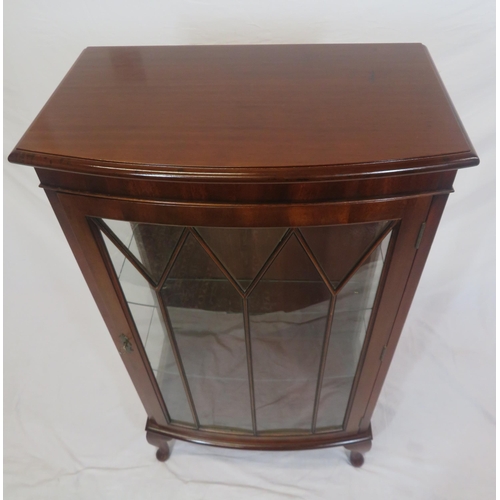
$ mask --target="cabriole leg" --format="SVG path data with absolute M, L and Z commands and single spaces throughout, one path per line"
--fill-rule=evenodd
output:
M 149 444 L 150 444 L 159 448 L 156 453 L 156 457 L 159 461 L 164 462 L 169 458 L 171 452 L 171 448 L 170 444 L 172 440 L 162 435 L 147 431 L 146 438 Z
M 367 440 L 369 441 L 364 441 L 346 445 L 343 446 L 350 452 L 350 463 L 355 467 L 361 467 L 364 462 L 364 453 L 368 452 L 371 448 L 372 444 L 371 440 Z

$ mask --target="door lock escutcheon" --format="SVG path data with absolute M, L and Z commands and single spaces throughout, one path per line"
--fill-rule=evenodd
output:
M 126 335 L 122 334 L 119 337 L 122 344 L 122 351 L 128 353 L 133 351 L 133 349 L 132 344 L 130 340 Z

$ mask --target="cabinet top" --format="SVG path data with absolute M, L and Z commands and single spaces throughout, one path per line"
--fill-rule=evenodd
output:
M 85 49 L 8 158 L 11 162 L 58 170 L 108 176 L 222 182 L 285 182 L 356 178 L 444 170 L 476 165 L 479 161 L 443 86 L 426 48 L 420 44 L 355 44 L 351 45 L 292 45 L 127 47 L 92 47 Z

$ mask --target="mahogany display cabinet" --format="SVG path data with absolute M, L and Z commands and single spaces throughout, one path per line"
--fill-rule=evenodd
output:
M 370 420 L 457 171 L 479 162 L 425 47 L 419 44 L 353 45 L 121 47 L 86 48 L 9 157 L 9 161 L 34 167 L 147 412 L 147 440 L 158 448 L 157 459 L 167 460 L 171 438 L 231 448 L 286 450 L 342 445 L 351 451 L 351 464 L 360 466 L 372 440 Z

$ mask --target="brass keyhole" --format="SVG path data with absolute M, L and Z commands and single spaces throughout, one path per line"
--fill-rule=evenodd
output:
M 133 349 L 132 344 L 130 340 L 126 335 L 122 334 L 119 337 L 122 343 L 122 351 L 126 352 L 128 353 L 133 351 Z

